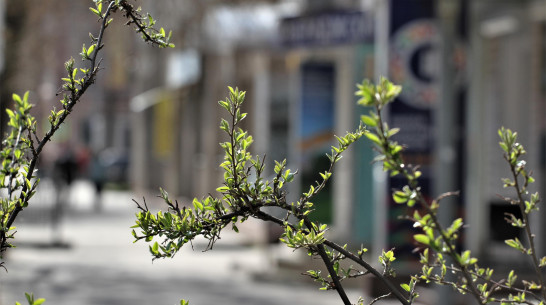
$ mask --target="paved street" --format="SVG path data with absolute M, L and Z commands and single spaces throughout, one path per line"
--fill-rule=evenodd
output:
M 129 228 L 133 223 L 136 209 L 130 199 L 137 196 L 124 192 L 107 191 L 104 195 L 104 206 L 102 212 L 95 213 L 92 206 L 93 190 L 89 184 L 79 182 L 71 189 L 70 202 L 59 227 L 61 247 L 49 247 L 54 240 L 52 228 L 43 220 L 48 218 L 47 200 L 35 204 L 35 210 L 27 210 L 26 221 L 20 223 L 16 237 L 18 248 L 10 250 L 6 262 L 9 273 L 0 270 L 0 305 L 12 305 L 17 301 L 24 302 L 24 291 L 33 292 L 38 297 L 46 298 L 46 305 L 91 304 L 111 305 L 136 304 L 177 304 L 181 298 L 189 299 L 192 305 L 233 304 L 341 304 L 335 292 L 321 292 L 318 287 L 301 282 L 301 275 L 295 271 L 291 280 L 279 280 L 273 275 L 266 280 L 256 280 L 255 274 L 263 274 L 272 266 L 271 262 L 276 250 L 265 246 L 248 246 L 249 241 L 259 239 L 264 230 L 256 223 L 241 227 L 242 233 L 237 236 L 228 231 L 214 250 L 205 253 L 201 252 L 203 244 L 196 241 L 194 251 L 188 247 L 173 259 L 152 262 L 146 243 L 133 244 Z M 47 198 L 47 183 L 44 189 L 37 198 Z M 350 293 L 356 303 L 357 292 Z M 32 220 L 39 223 L 30 224 Z

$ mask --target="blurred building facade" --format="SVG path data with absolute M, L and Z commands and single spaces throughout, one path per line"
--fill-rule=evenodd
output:
M 511 256 L 497 250 L 502 243 L 496 232 L 515 233 L 493 221 L 511 208 L 498 200 L 496 194 L 508 195 L 499 178 L 507 175 L 495 131 L 502 125 L 519 131 L 520 140 L 527 148 L 528 165 L 535 169 L 535 189 L 546 195 L 546 3 L 542 0 L 451 0 L 443 1 L 421 0 L 325 0 L 231 1 L 223 2 L 160 0 L 144 4 L 166 29 L 172 29 L 177 49 L 163 50 L 151 48 L 133 37 L 131 30 L 122 26 L 111 27 L 106 37 L 103 69 L 96 85 L 77 108 L 58 139 L 99 152 L 122 172 L 128 166 L 127 178 L 135 192 L 147 192 L 162 187 L 175 196 L 204 197 L 222 184 L 222 174 L 219 167 L 223 155 L 218 143 L 226 139 L 217 126 L 226 113 L 216 103 L 227 95 L 227 85 L 247 90 L 245 127 L 254 135 L 253 154 L 266 155 L 271 174 L 273 161 L 286 158 L 291 169 L 300 169 L 296 181 L 289 191 L 293 199 L 317 179 L 311 174 L 319 172 L 324 165 L 324 155 L 335 134 L 342 134 L 357 127 L 360 115 L 369 110 L 356 106 L 355 85 L 364 78 L 375 79 L 384 74 L 404 86 L 403 94 L 388 115 L 391 127 L 402 127 L 401 142 L 408 144 L 408 160 L 423 165 L 425 191 L 431 198 L 451 190 L 461 190 L 461 196 L 445 202 L 446 218 L 465 217 L 467 225 L 464 242 L 477 255 L 500 261 Z M 92 15 L 87 12 L 88 3 L 56 1 L 64 5 L 39 4 L 22 1 L 6 6 L 6 59 L 2 76 L 2 97 L 29 89 L 40 119 L 46 122 L 50 109 L 57 103 L 55 94 L 64 74 L 63 61 L 79 53 L 83 36 L 96 28 Z M 332 224 L 334 237 L 371 247 L 375 251 L 395 245 L 400 249 L 415 247 L 410 234 L 398 225 L 397 215 L 401 213 L 390 199 L 389 190 L 403 182 L 387 178 L 380 165 L 371 163 L 375 154 L 366 140 L 355 143 L 336 167 L 335 179 L 317 203 L 318 220 Z M 538 232 L 544 232 L 545 214 L 543 209 L 533 222 Z M 67 27 L 74 31 L 74 36 L 65 36 Z M 546 242 L 543 238 L 540 245 L 544 254 Z
M 80 59 L 79 54 L 83 44 L 89 45 L 88 33 L 97 33 L 99 27 L 96 18 L 88 12 L 90 4 L 86 2 L 68 2 L 59 0 L 48 3 L 36 3 L 32 1 L 17 1 L 5 3 L 5 63 L 2 73 L 2 107 L 10 106 L 12 93 L 22 94 L 29 89 L 31 102 L 35 104 L 34 113 L 38 121 L 43 123 L 38 126 L 39 133 L 44 133 L 49 127 L 47 118 L 53 109 L 62 107 L 59 101 L 62 97 L 61 80 L 67 74 L 63 64 L 72 57 L 78 66 L 82 67 L 87 64 Z M 86 176 L 92 157 L 99 154 L 108 167 L 108 176 L 117 182 L 122 182 L 127 179 L 123 173 L 127 167 L 129 120 L 128 97 L 133 95 L 129 86 L 132 63 L 134 59 L 133 44 L 137 42 L 131 38 L 130 29 L 120 24 L 110 27 L 104 41 L 108 46 L 101 55 L 103 69 L 99 73 L 96 86 L 92 86 L 76 107 L 70 118 L 61 128 L 50 145 L 44 151 L 41 161 L 41 174 L 50 174 L 53 164 L 68 151 L 80 163 L 79 174 Z M 123 22 L 115 19 L 114 22 Z
M 249 92 L 246 107 L 250 114 L 246 127 L 255 135 L 254 154 L 267 154 L 269 161 L 286 158 L 292 169 L 300 169 L 299 179 L 290 191 L 294 197 L 317 178 L 306 174 L 319 171 L 325 164 L 314 156 L 323 155 L 334 134 L 342 134 L 357 127 L 359 115 L 368 111 L 355 106 L 354 85 L 364 78 L 376 79 L 382 74 L 405 86 L 401 101 L 390 113 L 391 125 L 404 128 L 400 141 L 407 141 L 409 160 L 423 165 L 425 190 L 431 198 L 449 190 L 461 190 L 461 197 L 446 202 L 446 219 L 463 216 L 469 225 L 463 242 L 477 254 L 502 260 L 504 255 L 491 255 L 501 243 L 497 233 L 514 234 L 493 220 L 511 208 L 497 200 L 496 194 L 507 194 L 498 178 L 504 176 L 501 151 L 497 148 L 496 130 L 502 125 L 519 131 L 522 143 L 528 147 L 528 161 L 535 169 L 537 191 L 544 191 L 545 73 L 544 1 L 391 1 L 286 1 L 257 5 L 220 6 L 212 10 L 203 18 L 201 40 L 190 47 L 198 52 L 183 72 L 195 76 L 190 83 L 178 82 L 179 88 L 147 92 L 153 95 L 152 107 L 139 114 L 133 129 L 139 137 L 147 131 L 149 139 L 133 148 L 134 172 L 135 186 L 139 188 L 166 186 L 176 194 L 184 196 L 203 196 L 221 184 L 221 174 L 218 167 L 222 154 L 217 143 L 223 139 L 217 125 L 223 114 L 215 103 L 227 94 L 226 85 L 237 86 Z M 353 148 L 338 165 L 333 183 L 317 205 L 319 220 L 333 224 L 335 237 L 369 245 L 376 250 L 402 243 L 409 249 L 415 246 L 409 233 L 398 227 L 397 208 L 391 201 L 387 191 L 402 182 L 386 178 L 379 165 L 370 164 L 374 154 L 369 143 L 362 141 Z M 153 143 L 163 136 L 169 153 L 159 158 L 161 146 Z M 155 117 L 155 122 L 173 121 L 162 132 L 151 117 L 161 112 L 166 116 Z M 171 106 L 160 105 L 171 99 Z
M 469 13 L 468 82 L 468 102 L 465 107 L 465 171 L 464 182 L 467 222 L 472 229 L 467 236 L 467 246 L 485 256 L 510 260 L 516 251 L 501 251 L 504 237 L 498 233 L 504 230 L 514 237 L 519 237 L 520 233 L 509 229 L 506 224 L 494 221 L 506 212 L 512 213 L 512 207 L 499 200 L 499 196 L 513 196 L 513 191 L 503 188 L 498 177 L 507 177 L 509 173 L 499 152 L 497 138 L 492 136 L 499 127 L 503 126 L 518 131 L 518 140 L 526 147 L 527 153 L 525 157 L 537 180 L 530 192 L 540 191 L 543 195 L 546 190 L 546 123 L 546 1 L 472 1 Z M 537 232 L 545 232 L 546 215 L 543 208 L 538 214 L 533 215 L 532 222 L 533 229 Z M 543 233 L 539 245 L 543 255 L 546 249 L 546 240 Z

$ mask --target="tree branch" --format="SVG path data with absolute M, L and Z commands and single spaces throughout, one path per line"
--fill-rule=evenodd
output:
M 402 304 L 407 305 L 411 305 L 405 297 L 391 281 L 369 264 L 356 255 L 333 242 L 325 239 L 323 244 L 335 250 L 344 255 L 351 260 L 365 268 L 369 272 L 378 278 L 393 294 Z M 282 226 L 284 225 L 284 221 L 262 211 L 258 211 L 256 214 L 260 219 L 268 221 L 273 222 Z

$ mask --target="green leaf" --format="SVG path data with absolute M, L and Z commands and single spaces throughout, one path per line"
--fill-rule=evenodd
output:
M 218 102 L 220 106 L 221 106 L 229 112 L 230 110 L 230 106 L 228 102 L 224 101 L 223 102 L 222 100 Z
M 221 193 L 225 192 L 229 190 L 229 187 L 225 186 L 221 186 L 223 187 L 219 187 L 215 190 L 220 193 Z
M 333 264 L 333 268 L 336 274 L 340 273 L 339 272 L 339 261 L 337 261 Z
M 512 239 L 508 239 L 510 240 L 505 240 L 505 243 L 511 247 L 518 249 L 516 248 L 518 248 L 518 244 Z
M 100 12 L 98 10 L 91 7 L 89 9 L 96 15 L 100 18 L 102 17 Z
M 515 282 L 517 277 L 514 273 L 514 270 L 511 270 L 508 276 L 507 283 L 508 287 L 511 287 Z
M 400 128 L 393 128 L 389 130 L 388 131 L 386 137 L 389 138 L 396 134 L 400 131 Z
M 373 127 L 377 126 L 377 122 L 371 117 L 367 115 L 362 115 L 361 117 L 361 121 L 365 124 L 371 127 Z
M 387 97 L 389 100 L 394 98 L 399 95 L 402 90 L 402 87 L 397 85 L 393 85 L 393 84 L 389 82 L 387 88 Z
M 22 101 L 19 95 L 18 95 L 14 93 L 12 95 L 13 102 L 14 101 L 19 104 L 23 103 L 22 102 Z
M 393 199 L 396 203 L 401 204 L 403 204 L 407 202 L 408 201 L 408 197 L 407 196 L 404 192 L 400 191 L 395 191 L 393 194 Z
M 536 290 L 541 288 L 541 286 L 536 283 L 532 281 L 531 282 L 523 280 L 523 284 L 528 288 L 526 289 L 532 290 Z
M 96 45 L 94 44 L 90 46 L 87 50 L 86 54 L 89 58 L 90 57 L 95 49 Z
M 325 173 L 320 173 L 321 176 L 323 180 L 327 180 L 331 177 L 332 173 L 330 172 L 323 172 Z
M 467 265 L 470 259 L 470 250 L 468 250 L 464 251 L 461 255 L 461 259 L 463 264 Z
M 370 132 L 366 132 L 365 135 L 365 136 L 373 142 L 378 145 L 381 145 L 381 142 L 378 136 Z
M 450 227 L 449 226 L 448 231 L 449 235 L 450 235 L 456 232 L 462 227 L 463 223 L 463 222 L 462 218 L 457 218 L 459 219 L 454 220 Z
M 195 210 L 199 210 L 199 211 L 203 210 L 203 204 L 196 199 L 198 198 L 194 198 L 193 201 L 193 205 L 195 209 Z
M 7 108 L 6 111 L 8 115 L 10 118 L 15 116 L 14 112 L 10 109 Z
M 29 304 L 32 304 L 34 300 L 34 298 L 33 294 L 30 294 L 25 292 L 25 296 Z
M 33 305 L 40 305 L 44 303 L 45 301 L 45 299 L 44 298 L 40 298 L 40 299 L 34 301 Z
M 404 283 L 400 284 L 400 285 L 405 291 L 410 292 L 410 286 L 408 284 Z
M 391 262 L 395 260 L 396 259 L 394 255 L 394 252 L 391 250 L 390 250 L 386 252 L 383 252 L 383 257 L 386 261 Z
M 518 238 L 514 238 L 516 239 L 511 239 L 505 240 L 505 243 L 509 246 L 522 252 L 525 252 L 526 250 L 521 243 Z
M 83 44 L 82 48 L 82 52 L 80 54 L 84 60 L 85 59 L 88 58 L 87 53 L 87 47 L 86 49 L 85 44 Z M 71 67 L 69 71 L 69 67 L 67 67 L 67 69 L 70 73 L 72 71 L 71 69 Z
M 290 174 L 286 176 L 285 181 L 289 183 L 289 182 L 293 181 L 293 180 L 295 176 L 295 174 L 294 173 L 290 173 Z
M 415 240 L 420 243 L 425 245 L 429 245 L 430 243 L 430 239 L 427 235 L 421 234 L 415 234 L 414 237 Z
M 539 266 L 542 267 L 546 266 L 546 256 L 541 258 Z
M 158 242 L 155 242 L 151 248 L 151 250 L 152 254 L 156 255 L 160 252 L 158 252 L 159 246 Z
M 371 106 L 376 102 L 374 97 L 375 91 L 374 85 L 368 80 L 364 80 L 362 84 L 357 84 L 358 89 L 359 89 L 355 94 L 356 96 L 360 96 L 361 98 L 356 102 L 360 105 L 367 106 Z

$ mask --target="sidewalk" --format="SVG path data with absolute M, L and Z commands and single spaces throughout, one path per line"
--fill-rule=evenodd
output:
M 178 304 L 181 298 L 189 299 L 192 304 L 287 304 L 295 301 L 299 304 L 341 304 L 334 291 L 323 292 L 318 290 L 318 286 L 302 282 L 300 272 L 294 273 L 292 280 L 274 280 L 277 271 L 274 262 L 277 248 L 256 242 L 265 231 L 261 223 L 249 221 L 241 226 L 239 235 L 227 229 L 213 251 L 201 252 L 206 241 L 195 241 L 193 250 L 187 246 L 173 259 L 157 260 L 152 263 L 147 244 L 143 242 L 134 243 L 129 228 L 133 224 L 137 210 L 132 198 L 141 199 L 142 195 L 119 191 L 104 191 L 104 207 L 100 213 L 95 213 L 93 205 L 93 189 L 89 183 L 78 181 L 71 189 L 70 202 L 57 229 L 61 234 L 59 239 L 54 239 L 52 228 L 44 221 L 28 222 L 33 219 L 47 220 L 47 197 L 47 183 L 42 184 L 42 203 L 35 203 L 34 210 L 28 209 L 28 216 L 19 223 L 15 241 L 18 247 L 9 251 L 6 260 L 7 273 L 0 271 L 0 305 L 13 305 L 16 300 L 24 304 L 24 292 L 33 292 L 36 297 L 46 298 L 46 305 L 91 304 Z M 261 274 L 267 281 L 256 281 L 256 274 Z M 148 204 L 157 199 L 146 195 Z M 351 294 L 356 303 L 358 291 Z M 54 242 L 64 247 L 49 247 Z

